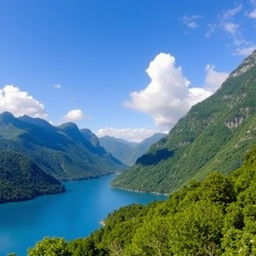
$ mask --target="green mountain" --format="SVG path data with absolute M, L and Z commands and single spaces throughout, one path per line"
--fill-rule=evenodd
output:
M 127 165 L 133 165 L 139 157 L 146 153 L 149 148 L 155 143 L 165 136 L 165 134 L 161 133 L 157 133 L 139 143 L 135 143 L 126 141 L 122 139 L 115 138 L 110 136 L 106 136 L 99 138 L 100 144 L 109 152 L 116 158 L 122 162 Z
M 109 136 L 106 136 L 99 138 L 100 144 L 101 145 L 105 148 L 106 151 L 110 153 L 116 158 L 127 165 L 131 165 L 130 160 L 131 155 L 132 155 L 134 150 L 138 144 L 136 143 L 128 143 L 128 141 L 127 141 Z
M 64 188 L 62 184 L 57 180 L 48 174 L 44 172 L 35 164 L 30 160 L 24 156 L 22 154 L 10 151 L 0 151 L 0 203 L 12 201 L 17 201 L 31 199 L 39 195 L 49 194 L 63 192 Z
M 223 173 L 228 173 L 241 165 L 243 155 L 252 145 L 256 144 L 256 106 L 255 102 L 256 96 L 256 51 L 254 51 L 238 68 L 234 70 L 216 93 L 202 102 L 192 107 L 190 111 L 181 119 L 169 133 L 169 135 L 156 144 L 152 146 L 148 152 L 136 161 L 136 165 L 123 173 L 115 179 L 112 186 L 145 191 L 152 191 L 169 193 L 183 186 L 192 179 L 201 179 L 211 172 L 220 170 Z
M 74 123 L 67 123 L 57 127 L 53 126 L 46 121 L 38 118 L 32 118 L 28 116 L 24 116 L 16 119 L 12 114 L 5 112 L 0 115 L 0 150 L 11 150 L 17 152 L 21 152 L 29 158 L 43 170 L 60 180 L 65 180 L 80 179 L 100 176 L 118 171 L 125 166 L 114 158 L 101 147 L 99 145 L 94 145 L 78 128 Z
M 60 255 L 79 256 L 89 255 L 94 256 L 110 256 L 114 255 L 127 256 L 154 256 L 159 255 L 166 256 L 170 255 L 185 256 L 256 256 L 256 147 L 247 156 L 242 167 L 227 176 L 217 173 L 212 173 L 200 182 L 194 182 L 174 193 L 165 201 L 155 202 L 145 206 L 135 204 L 121 208 L 108 216 L 104 222 L 104 226 L 87 238 L 83 238 L 68 242 L 59 238 L 45 238 L 28 251 L 28 256 L 47 255 L 56 256 Z
M 99 148 L 100 147 L 100 143 L 98 137 L 88 129 L 84 129 L 86 128 L 80 130 L 80 131 L 84 138 L 88 141 L 94 146 Z

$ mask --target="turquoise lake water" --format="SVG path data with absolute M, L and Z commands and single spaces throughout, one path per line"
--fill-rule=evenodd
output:
M 166 198 L 165 196 L 146 193 L 138 193 L 115 189 L 111 189 L 109 185 L 114 176 L 106 176 L 101 178 L 88 180 L 69 182 L 65 183 L 67 192 L 61 194 L 39 197 L 33 200 L 16 203 L 9 203 L 0 205 L 0 255 L 4 256 L 8 253 L 15 252 L 20 256 L 25 256 L 27 248 L 31 247 L 39 240 L 46 236 L 56 236 L 63 237 L 67 239 L 72 239 L 89 235 L 91 232 L 100 227 L 100 221 L 104 219 L 108 214 L 119 207 L 134 203 L 140 203 L 144 204 L 156 200 L 162 200 Z

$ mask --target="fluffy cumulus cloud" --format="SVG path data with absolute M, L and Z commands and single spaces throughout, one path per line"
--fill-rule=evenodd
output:
M 125 106 L 144 113 L 151 115 L 158 127 L 165 130 L 170 128 L 195 104 L 203 100 L 213 94 L 227 77 L 228 74 L 224 73 L 220 73 L 215 70 L 214 66 L 208 65 L 206 68 L 206 84 L 204 88 L 199 87 L 189 88 L 190 82 L 183 74 L 182 68 L 176 66 L 175 58 L 169 54 L 163 53 L 159 53 L 150 64 L 146 71 L 150 79 L 150 81 L 146 88 L 140 91 L 131 92 L 129 101 L 125 102 Z
M 71 122 L 79 121 L 83 119 L 84 119 L 85 116 L 82 110 L 80 109 L 73 109 L 75 110 L 71 110 L 67 112 L 63 118 L 66 121 L 73 121 Z
M 151 136 L 157 132 L 156 130 L 141 128 L 120 128 L 122 129 L 106 127 L 105 128 L 99 129 L 97 133 L 97 136 L 102 137 L 107 135 L 110 136 L 117 138 L 125 139 L 125 140 L 133 142 L 140 142 L 145 139 Z
M 0 87 L 0 112 L 8 111 L 10 112 L 16 116 L 28 115 L 34 117 L 46 118 L 47 116 L 46 112 L 45 111 L 44 105 L 30 95 L 25 91 L 20 90 L 19 88 L 13 85 L 7 85 L 2 88 L 2 90 Z

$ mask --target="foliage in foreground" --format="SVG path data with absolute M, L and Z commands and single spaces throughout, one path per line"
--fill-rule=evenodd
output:
M 47 238 L 38 243 L 35 247 L 28 251 L 28 256 L 106 256 L 110 255 L 129 256 L 208 256 L 218 255 L 227 256 L 251 256 L 256 255 L 256 147 L 248 154 L 242 167 L 227 176 L 217 173 L 212 173 L 203 182 L 193 182 L 188 186 L 173 194 L 165 201 L 152 203 L 146 206 L 136 205 L 127 206 L 111 214 L 105 221 L 105 226 L 93 234 L 88 238 L 67 242 L 59 238 Z

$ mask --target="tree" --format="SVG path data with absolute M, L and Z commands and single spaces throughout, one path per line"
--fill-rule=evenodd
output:
M 218 246 L 220 244 L 221 236 L 221 232 L 223 224 L 223 214 L 222 209 L 220 206 L 209 201 L 200 201 L 192 203 L 183 211 L 178 213 L 170 219 L 169 244 L 171 251 L 174 255 L 180 255 L 185 256 L 196 255 L 201 256 L 210 255 L 217 255 L 219 249 Z
M 67 243 L 64 239 L 60 238 L 44 238 L 42 241 L 38 242 L 34 248 L 29 249 L 28 254 L 28 256 L 69 256 L 73 255 L 69 252 L 68 248 Z
M 170 255 L 168 243 L 169 239 L 169 223 L 168 218 L 164 217 L 156 217 L 155 217 L 144 222 L 144 223 L 137 231 L 132 241 L 130 250 L 132 255 L 147 256 L 165 256 Z

